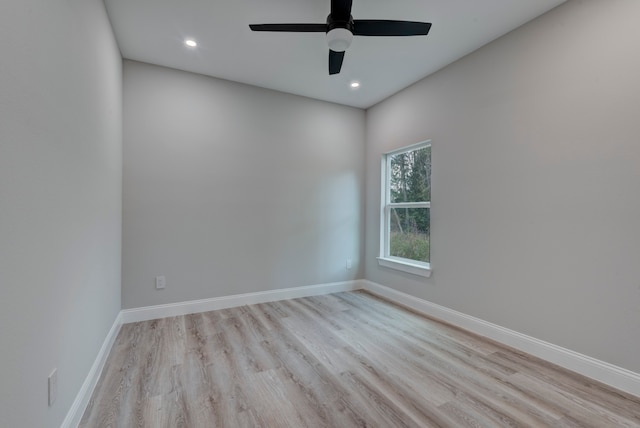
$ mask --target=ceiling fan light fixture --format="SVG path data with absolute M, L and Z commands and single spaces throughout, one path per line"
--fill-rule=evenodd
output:
M 345 28 L 334 28 L 327 32 L 326 37 L 328 46 L 332 51 L 337 52 L 342 52 L 346 51 L 349 47 L 352 41 L 353 37 L 353 33 Z

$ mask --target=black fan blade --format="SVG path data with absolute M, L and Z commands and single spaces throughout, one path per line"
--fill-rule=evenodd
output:
M 426 35 L 428 34 L 432 24 L 428 23 L 408 21 L 384 20 L 354 20 L 354 27 L 353 34 L 359 36 L 403 36 Z
M 249 25 L 252 31 L 260 31 L 283 32 L 326 32 L 327 28 L 326 24 L 307 24 L 302 23 L 298 24 L 255 24 Z
M 340 73 L 345 53 L 346 52 L 338 52 L 330 50 L 329 53 L 329 74 L 332 75 Z
M 352 0 L 331 0 L 331 11 L 330 13 L 333 20 L 338 21 L 349 21 L 351 16 Z

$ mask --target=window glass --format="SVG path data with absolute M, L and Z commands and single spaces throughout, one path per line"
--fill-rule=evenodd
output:
M 390 239 L 389 255 L 393 257 L 398 257 L 429 263 L 429 208 L 391 208 L 389 241 Z
M 389 155 L 389 173 L 390 203 L 405 202 L 415 202 L 430 201 L 431 185 L 431 146 L 427 146 L 419 149 L 393 155 Z

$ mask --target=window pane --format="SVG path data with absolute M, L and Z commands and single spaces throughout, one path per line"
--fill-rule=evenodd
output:
M 390 242 L 389 255 L 394 257 L 398 257 L 425 262 L 429 262 L 430 248 L 430 210 L 427 208 L 392 208 L 390 211 L 389 228 L 390 226 L 389 237 Z
M 431 183 L 431 145 L 420 149 L 394 155 L 390 157 L 389 180 L 390 190 L 391 203 L 406 202 L 423 202 L 430 201 Z

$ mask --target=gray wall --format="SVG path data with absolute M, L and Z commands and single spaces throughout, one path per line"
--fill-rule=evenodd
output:
M 122 128 L 122 99 L 121 60 L 101 0 L 23 0 L 0 2 L 0 207 L 0 427 L 59 427 L 78 392 L 120 308 Z M 58 368 L 58 400 L 50 409 L 47 403 L 47 377 L 54 367 Z
M 373 281 L 640 373 L 640 277 L 637 266 L 640 255 L 640 60 L 638 53 L 640 2 L 633 0 L 571 1 L 373 107 L 367 113 L 367 173 L 366 278 Z M 428 281 L 382 268 L 376 264 L 379 234 L 379 159 L 383 152 L 429 138 L 433 139 L 432 255 L 433 276 Z
M 360 256 L 363 252 L 364 154 L 364 111 L 142 63 L 125 61 L 124 78 L 123 308 L 128 308 L 362 278 Z M 154 281 L 157 275 L 166 275 L 168 288 L 157 292 Z M 346 258 L 353 258 L 353 268 L 348 271 L 345 266 Z

